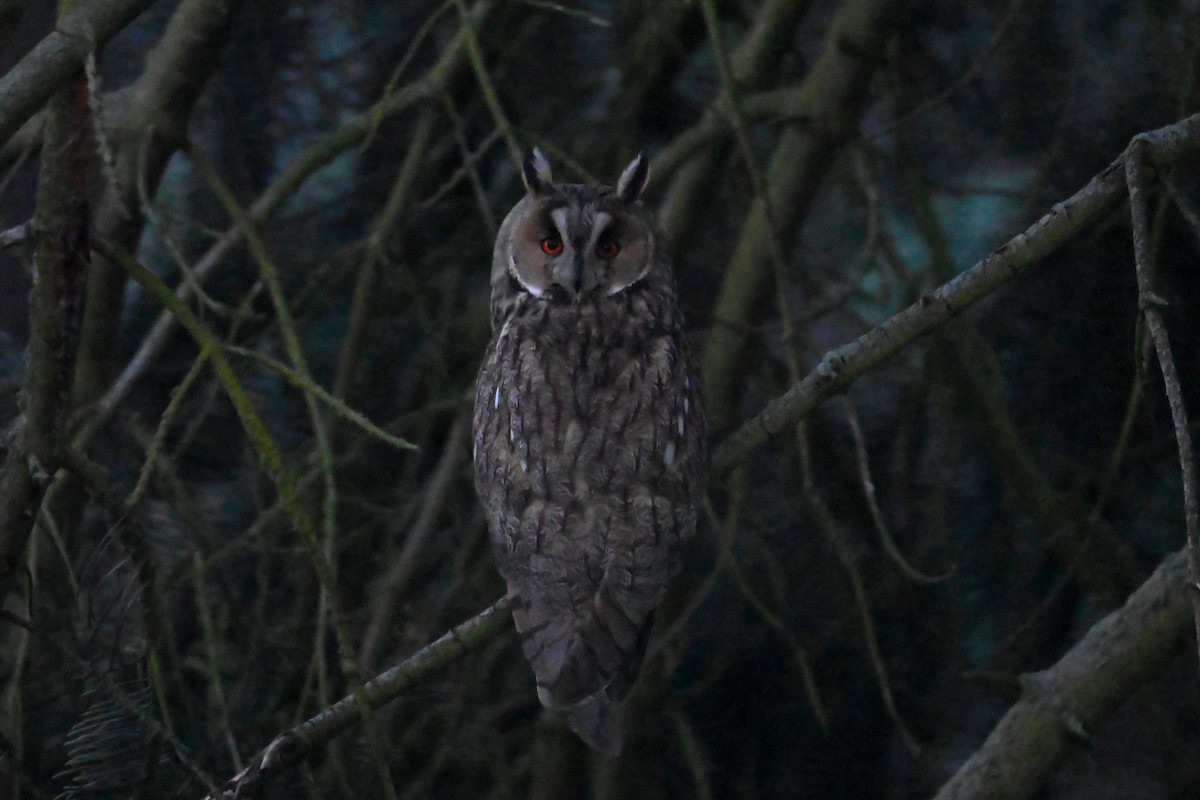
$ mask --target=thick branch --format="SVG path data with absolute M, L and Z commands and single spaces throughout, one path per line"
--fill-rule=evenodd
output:
M 758 11 L 751 29 L 730 54 L 732 76 L 740 90 L 746 91 L 770 81 L 774 76 L 771 69 L 785 52 L 791 37 L 810 4 L 807 0 L 769 0 Z M 720 147 L 709 146 L 688 160 L 679 158 L 675 143 L 671 144 L 655 159 L 651 172 L 652 177 L 660 172 L 671 177 L 670 185 L 657 214 L 657 219 L 672 247 L 678 248 L 702 203 L 701 196 L 712 180 L 720 154 Z M 690 134 L 675 138 L 674 143 L 698 142 L 701 132 L 708 128 L 724 133 L 728 133 L 728 121 L 722 116 L 732 111 L 726 92 L 714 96 L 709 108 Z M 745 116 L 747 100 L 737 104 L 737 112 Z M 779 108 L 774 106 L 762 116 L 773 116 Z M 798 94 L 800 89 L 791 89 Z
M 33 287 L 30 293 L 30 335 L 27 353 L 28 375 L 22 398 L 24 417 L 0 478 L 0 600 L 8 596 L 34 521 L 33 504 L 39 503 L 47 481 L 61 463 L 64 441 L 64 415 L 88 254 L 86 192 L 88 152 L 85 130 L 87 110 L 82 73 L 76 73 L 74 81 L 59 88 L 48 104 L 43 149 L 49 156 L 41 160 L 34 227 L 38 233 Z
M 712 426 L 718 431 L 727 429 L 733 420 L 737 395 L 744 382 L 744 352 L 748 339 L 742 324 L 764 294 L 772 274 L 772 247 L 779 246 L 786 250 L 793 240 L 831 162 L 831 153 L 851 135 L 867 96 L 868 81 L 881 59 L 886 42 L 900 16 L 904 0 L 846 0 L 829 26 L 823 51 L 798 92 L 797 123 L 784 130 L 766 172 L 770 177 L 768 196 L 756 197 L 746 218 L 714 308 L 715 323 L 708 335 L 703 360 Z M 775 231 L 770 221 L 772 217 L 790 222 L 787 231 Z
M 714 471 L 725 474 L 773 436 L 789 428 L 834 394 L 845 390 L 858 379 L 914 340 L 937 327 L 1019 275 L 1091 225 L 1125 196 L 1124 154 L 1072 196 L 1054 206 L 1045 216 L 969 269 L 854 341 L 827 354 L 816 368 L 722 442 L 714 454 Z M 1151 161 L 1165 165 L 1200 148 L 1200 115 L 1194 115 L 1174 124 L 1142 135 Z
M 142 199 L 152 197 L 168 161 L 184 139 L 192 109 L 218 63 L 234 19 L 245 0 L 184 0 L 173 14 L 160 40 L 148 55 L 141 75 L 130 91 L 123 112 L 108 133 L 115 159 L 103 200 L 95 211 L 94 232 L 113 246 L 133 250 L 143 229 Z M 114 338 L 119 327 L 126 279 L 123 269 L 98 256 L 89 277 L 88 302 L 82 325 L 74 396 L 77 404 L 92 401 L 107 387 L 114 371 Z
M 294 159 L 247 210 L 251 221 L 256 225 L 271 217 L 287 198 L 315 172 L 345 150 L 359 144 L 375 130 L 380 122 L 396 115 L 427 99 L 439 96 L 465 59 L 465 35 L 461 30 L 448 44 L 442 56 L 423 78 L 385 97 L 374 106 L 314 144 Z M 123 401 L 136 381 L 163 349 L 176 329 L 177 321 L 169 312 L 160 315 L 132 358 L 97 404 L 97 418 L 90 427 L 98 427 Z M 242 228 L 233 224 L 192 267 L 197 281 L 202 281 L 230 256 L 243 241 Z M 475 25 L 480 25 L 492 8 L 492 0 L 483 0 L 472 7 Z M 184 281 L 177 290 L 177 296 L 186 302 L 192 296 L 192 284 Z
M 97 49 L 152 4 L 153 0 L 92 0 L 58 22 L 56 29 L 39 42 L 20 62 L 0 78 L 0 147 L 4 144 L 28 118 L 40 108 L 57 88 L 73 73 L 80 70 L 88 53 Z
M 1087 635 L 1053 666 L 1044 671 L 1023 676 L 1024 691 L 1020 700 L 1008 711 L 979 750 L 938 793 L 935 800 L 1014 800 L 1035 796 L 1049 771 L 1086 737 L 1137 688 L 1161 669 L 1189 625 L 1189 604 L 1186 595 L 1184 554 L 1179 552 L 1167 558 L 1123 606 L 1092 626 Z

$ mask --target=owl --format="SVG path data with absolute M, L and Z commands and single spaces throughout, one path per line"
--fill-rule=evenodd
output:
M 474 413 L 475 487 L 484 507 L 493 554 L 512 599 L 514 621 L 543 706 L 565 712 L 570 727 L 587 743 L 608 756 L 621 751 L 620 703 L 638 675 L 654 614 L 680 565 L 681 549 L 693 534 L 708 464 L 707 429 L 697 368 L 687 344 L 670 260 L 651 213 L 639 200 L 648 176 L 648 162 L 640 153 L 623 172 L 615 186 L 555 183 L 545 158 L 535 149 L 522 168 L 527 193 L 505 217 L 495 244 L 491 278 L 491 319 L 493 332 L 478 379 Z

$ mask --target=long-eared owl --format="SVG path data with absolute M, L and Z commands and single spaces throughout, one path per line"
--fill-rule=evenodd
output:
M 534 671 L 539 699 L 546 707 L 565 711 L 571 728 L 599 751 L 613 756 L 621 751 L 620 702 L 638 675 L 654 613 L 680 563 L 681 547 L 693 534 L 708 464 L 707 431 L 697 369 L 686 343 L 670 260 L 651 213 L 638 200 L 648 176 L 648 161 L 639 154 L 622 173 L 615 187 L 554 183 L 545 158 L 535 149 L 522 170 L 527 193 L 506 216 L 496 240 L 491 277 L 491 319 L 494 334 L 478 379 L 474 418 L 474 468 L 496 562 L 507 583 L 523 650 Z

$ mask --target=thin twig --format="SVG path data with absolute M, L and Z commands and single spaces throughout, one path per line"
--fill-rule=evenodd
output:
M 1026 0 L 1012 0 L 1011 4 L 999 22 L 994 25 L 992 37 L 976 55 L 967 67 L 954 83 L 893 119 L 887 125 L 873 131 L 870 137 L 875 140 L 882 138 L 897 127 L 919 117 L 931 109 L 941 104 L 970 83 L 992 62 L 993 56 L 1003 42 L 1018 17 Z
M 474 72 L 485 103 L 498 129 L 504 137 L 513 163 L 519 169 L 523 158 L 522 149 L 516 138 L 513 127 L 502 105 L 485 62 L 475 26 L 475 21 L 466 6 L 464 0 L 455 0 L 461 19 L 469 61 Z
M 599 27 L 612 27 L 612 22 L 600 16 L 577 9 L 569 8 L 561 4 L 544 0 L 516 0 L 529 6 L 553 11 L 567 16 L 579 18 Z
M 1126 154 L 1125 171 L 1128 185 L 1133 231 L 1132 235 L 1138 291 L 1138 304 L 1157 353 L 1176 436 L 1180 464 L 1185 516 L 1189 591 L 1198 643 L 1200 649 L 1200 497 L 1197 492 L 1197 471 L 1189 424 L 1177 368 L 1172 353 L 1165 321 L 1161 309 L 1167 304 L 1155 290 L 1147 220 L 1147 179 L 1144 171 L 1147 157 L 1147 142 L 1140 135 L 1131 142 Z
M 416 571 L 418 560 L 436 529 L 435 524 L 451 493 L 451 489 L 457 484 L 462 465 L 471 451 L 469 446 L 470 414 L 463 413 L 456 419 L 447 435 L 441 454 L 426 487 L 417 517 L 407 531 L 399 551 L 389 562 L 387 569 L 373 590 L 375 600 L 370 621 L 363 636 L 361 651 L 363 664 L 371 665 L 394 620 L 402 597 Z
M 864 436 L 853 406 L 847 398 L 842 396 L 842 408 L 854 442 L 859 479 L 872 521 L 887 555 L 906 577 L 921 585 L 930 585 L 943 582 L 953 575 L 954 566 L 941 575 L 929 575 L 919 570 L 910 563 L 895 543 L 878 502 L 868 460 L 868 455 Z
M 228 352 L 257 361 L 275 371 L 300 390 L 311 392 L 340 416 L 373 436 L 397 449 L 404 450 L 416 450 L 418 446 L 401 437 L 393 434 L 376 425 L 360 412 L 354 409 L 315 382 L 309 375 L 303 375 L 287 365 L 258 351 L 234 345 L 227 345 L 223 348 Z
M 459 113 L 453 98 L 449 92 L 444 92 L 441 99 L 447 114 L 451 121 L 454 135 L 462 160 L 461 166 L 438 193 L 453 185 L 463 175 L 469 178 L 472 191 L 490 238 L 494 239 L 498 231 L 498 227 L 492 207 L 478 170 L 478 156 L 486 151 L 486 145 L 498 138 L 503 132 L 496 130 L 488 136 L 484 146 L 477 152 L 472 152 L 467 139 L 464 121 Z M 432 198 L 425 203 L 434 202 Z
M 1200 243 L 1200 213 L 1179 189 L 1173 180 L 1168 176 L 1164 176 L 1163 183 L 1168 193 L 1186 222 L 1195 239 Z
M 810 447 L 805 423 L 798 423 L 796 427 L 797 450 L 800 456 L 801 476 L 805 496 L 812 509 L 814 518 L 834 549 L 850 581 L 863 633 L 868 659 L 872 665 L 885 709 L 896 728 L 897 733 L 909 752 L 915 756 L 920 752 L 920 746 L 901 716 L 893 695 L 890 679 L 882 656 L 865 586 L 854 552 L 842 535 L 833 516 L 815 484 Z
M 357 275 L 352 297 L 346 332 L 337 364 L 332 392 L 334 398 L 345 399 L 359 353 L 375 288 L 376 276 L 383 261 L 387 241 L 399 225 L 403 216 L 411 206 L 416 183 L 427 162 L 427 157 L 432 139 L 434 116 L 432 107 L 426 107 L 420 114 L 399 171 L 388 198 L 367 239 L 364 256 Z
M 385 96 L 371 108 L 350 120 L 342 127 L 316 142 L 291 161 L 247 210 L 252 222 L 259 224 L 271 217 L 288 198 L 313 174 L 341 153 L 366 139 L 382 119 L 390 118 L 422 101 L 438 95 L 458 68 L 464 56 L 464 34 L 461 30 L 447 45 L 445 52 L 421 79 Z M 121 405 L 137 381 L 167 344 L 178 323 L 174 315 L 164 312 L 144 337 L 135 354 L 95 406 L 95 413 L 105 421 Z M 195 278 L 202 282 L 243 243 L 243 229 L 234 223 L 193 266 Z M 494 4 L 491 0 L 483 0 L 472 7 L 472 19 L 479 23 L 489 13 Z M 177 298 L 186 301 L 192 294 L 185 283 L 177 289 Z
M 693 779 L 694 793 L 689 795 L 700 800 L 711 800 L 713 793 L 711 782 L 708 774 L 711 768 L 693 728 L 682 711 L 676 710 L 670 714 L 687 765 Z

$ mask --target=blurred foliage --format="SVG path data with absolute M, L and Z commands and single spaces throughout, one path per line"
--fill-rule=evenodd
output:
M 487 331 L 486 294 L 494 228 L 522 190 L 509 146 L 542 146 L 562 178 L 611 180 L 634 152 L 661 153 L 700 123 L 723 89 L 698 4 L 681 0 L 498 1 L 477 30 L 484 68 L 511 131 L 494 114 L 464 54 L 442 87 L 329 159 L 261 226 L 314 380 L 420 451 L 393 449 L 324 407 L 315 424 L 301 392 L 262 361 L 229 355 L 293 474 L 336 576 L 336 614 L 331 618 L 312 561 L 211 369 L 179 389 L 199 350 L 176 332 L 86 448 L 122 496 L 132 491 L 149 450 L 158 458 L 144 499 L 131 513 L 147 536 L 149 571 L 82 487 L 67 481 L 40 516 L 10 613 L 31 623 L 0 628 L 1 797 L 200 797 L 270 739 L 352 690 L 347 656 L 367 675 L 398 662 L 501 595 L 471 482 L 465 419 Z M 711 491 L 714 508 L 688 572 L 708 592 L 662 656 L 669 689 L 640 731 L 636 797 L 928 797 L 964 761 L 1012 699 L 1017 673 L 1048 666 L 1184 541 L 1178 460 L 1155 363 L 1133 410 L 1128 405 L 1143 362 L 1134 340 L 1137 298 L 1124 208 L 946 327 L 912 347 L 808 418 L 813 483 L 833 516 L 831 529 L 814 516 L 794 438 L 781 436 Z M 808 209 L 787 218 L 786 285 L 757 300 L 745 319 L 751 344 L 736 379 L 742 420 L 788 387 L 779 298 L 791 304 L 804 368 L 969 267 L 1103 170 L 1135 134 L 1191 114 L 1199 100 L 1200 11 L 1185 0 L 934 1 L 900 13 L 876 64 L 855 134 L 835 149 Z M 188 126 L 189 146 L 205 153 L 244 208 L 311 148 L 381 100 L 419 84 L 455 45 L 461 5 L 440 0 L 256 0 L 242 8 Z M 503 636 L 418 687 L 266 790 L 266 797 L 536 797 L 549 758 L 583 766 L 581 746 L 541 718 L 531 676 L 513 636 Z M 1200 702 L 1193 659 L 1181 654 L 1170 671 L 1142 689 L 1044 789 L 1043 797 L 1197 797 Z M 711 310 L 755 190 L 727 125 L 695 156 L 708 162 L 673 241 L 683 302 L 698 344 L 720 321 Z M 135 255 L 171 286 L 233 223 L 191 158 L 175 153 L 157 189 Z M 219 339 L 283 361 L 286 351 L 254 257 L 243 245 L 206 278 L 196 313 Z M 1200 398 L 1196 236 L 1172 203 L 1155 201 L 1155 250 L 1185 396 Z M 744 94 L 802 84 L 841 1 L 722 0 L 721 35 L 735 51 L 768 7 L 789 6 L 795 19 Z M 6 426 L 16 419 L 28 325 L 29 253 L 15 247 L 0 255 L 0 406 Z M 113 93 L 137 79 L 176 4 L 160 1 L 103 49 L 103 89 Z M 140 348 L 162 307 L 133 282 L 109 344 L 112 379 Z M 867 508 L 848 408 L 855 409 L 876 494 L 891 536 L 914 568 L 945 580 L 915 582 L 887 555 Z M 2 228 L 30 217 L 39 153 L 22 159 L 6 149 Z M 105 718 L 121 733 L 85 741 L 87 757 L 129 760 L 109 794 L 82 786 L 79 731 Z M 54 24 L 33 2 L 6 38 L 10 65 Z M 607 796 L 622 765 L 576 770 L 557 797 Z M 788 120 L 765 117 L 747 127 L 757 161 L 765 166 Z M 881 663 L 870 656 L 846 558 L 863 579 Z M 910 753 L 882 698 L 879 667 L 921 752 Z M 1200 191 L 1194 163 L 1167 175 L 1185 199 Z M 325 486 L 316 428 L 327 431 L 335 483 Z M 680 171 L 653 175 L 649 203 L 664 199 Z M 171 399 L 179 404 L 160 444 L 152 438 Z M 385 212 L 401 178 L 406 196 L 392 219 Z M 114 686 L 141 686 L 123 704 L 106 694 Z M 798 655 L 812 668 L 819 713 Z M 85 402 L 72 417 L 82 427 L 94 409 Z M 1128 412 L 1128 448 L 1114 450 Z M 337 625 L 355 652 L 339 649 Z

